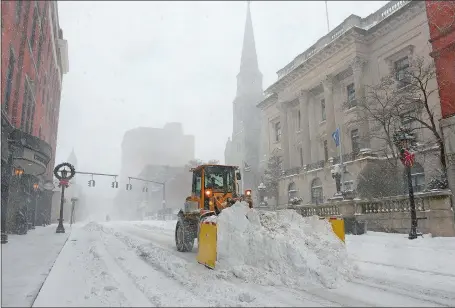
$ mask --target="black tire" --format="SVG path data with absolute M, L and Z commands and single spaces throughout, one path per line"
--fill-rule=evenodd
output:
M 181 252 L 188 252 L 192 251 L 194 244 L 194 236 L 190 230 L 189 229 L 189 224 L 184 221 L 185 220 L 179 219 L 177 222 L 176 226 L 175 235 L 175 239 L 177 250 Z

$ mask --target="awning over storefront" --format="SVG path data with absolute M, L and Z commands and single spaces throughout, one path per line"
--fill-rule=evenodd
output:
M 26 133 L 18 129 L 14 129 L 9 135 L 9 149 L 12 153 L 13 161 L 13 168 L 21 168 L 24 170 L 24 174 L 28 174 L 36 176 L 45 173 L 47 166 L 52 156 L 52 151 L 51 146 L 44 141 L 36 137 Z

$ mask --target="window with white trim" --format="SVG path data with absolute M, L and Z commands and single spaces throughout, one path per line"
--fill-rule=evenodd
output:
M 322 204 L 323 202 L 323 189 L 321 180 L 318 178 L 316 178 L 312 181 L 311 186 L 311 202 L 314 204 Z
M 354 83 L 350 83 L 346 88 L 347 94 L 347 99 L 348 107 L 351 108 L 355 106 L 356 106 L 355 89 Z
M 281 124 L 280 122 L 276 122 L 274 125 L 275 135 L 275 140 L 276 142 L 280 142 L 281 138 L 282 131 L 281 130 Z
M 394 62 L 395 76 L 395 78 L 398 83 L 398 88 L 400 88 L 406 86 L 410 82 L 408 74 L 408 70 L 410 66 L 408 56 L 406 56 Z

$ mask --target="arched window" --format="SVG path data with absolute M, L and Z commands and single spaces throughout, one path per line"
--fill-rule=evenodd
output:
M 298 189 L 297 191 L 296 184 L 293 182 L 291 182 L 288 186 L 288 198 L 291 199 L 295 197 L 297 197 Z
M 322 183 L 320 179 L 318 178 L 316 178 L 312 181 L 311 186 L 311 200 L 313 204 L 319 204 L 323 203 L 323 192 Z
M 349 173 L 347 172 L 343 174 L 343 178 L 344 188 L 343 186 L 344 191 L 349 191 L 354 190 L 354 181 L 352 175 Z
M 420 192 L 424 190 L 425 188 L 425 178 L 424 169 L 419 163 L 415 163 L 413 167 L 411 169 L 411 175 L 413 190 L 415 192 Z

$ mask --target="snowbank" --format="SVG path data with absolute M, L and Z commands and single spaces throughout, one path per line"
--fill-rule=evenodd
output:
M 317 284 L 332 288 L 337 287 L 339 283 L 350 279 L 353 274 L 354 267 L 348 259 L 346 247 L 334 234 L 329 223 L 316 217 L 304 218 L 293 210 L 286 210 L 275 212 L 259 212 L 254 209 L 249 209 L 246 204 L 238 202 L 231 207 L 224 210 L 217 218 L 218 228 L 218 261 L 217 268 L 223 271 L 227 271 L 241 279 L 263 285 L 284 285 L 292 287 L 300 287 Z

